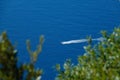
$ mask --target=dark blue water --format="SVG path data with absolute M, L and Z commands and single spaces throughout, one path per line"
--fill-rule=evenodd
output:
M 19 62 L 25 62 L 25 63 L 29 62 L 28 52 L 27 52 L 25 43 L 26 39 L 30 39 L 32 43 L 33 50 L 35 49 L 37 44 L 38 44 L 39 37 L 42 33 L 45 37 L 45 41 L 43 47 L 42 53 L 39 56 L 39 58 L 36 64 L 36 67 L 41 68 L 45 71 L 42 77 L 42 80 L 54 80 L 55 75 L 56 77 L 56 72 L 54 68 L 52 67 L 57 63 L 63 64 L 64 62 L 67 58 L 71 58 L 73 62 L 77 62 L 77 56 L 82 54 L 84 53 L 83 46 L 87 44 L 86 43 L 63 45 L 60 43 L 63 41 L 69 40 L 76 39 L 86 38 L 87 35 L 92 35 L 93 39 L 94 38 L 100 37 L 100 32 L 101 30 L 105 30 L 112 31 L 114 27 L 119 25 L 120 23 L 120 4 L 119 0 L 0 0 L 0 32 L 4 31 L 5 29 L 9 35 L 9 37 L 13 44 L 18 41 L 18 44 L 16 48 L 18 49 Z

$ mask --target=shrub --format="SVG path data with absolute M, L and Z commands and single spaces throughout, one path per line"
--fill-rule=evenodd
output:
M 115 28 L 113 32 L 110 34 L 105 31 L 102 31 L 102 35 L 103 39 L 102 41 L 98 42 L 98 44 L 97 44 L 92 47 L 92 45 L 91 44 L 87 44 L 89 45 L 84 47 L 86 52 L 85 51 L 84 55 L 78 57 L 78 63 L 75 65 L 72 64 L 71 60 L 68 60 L 64 63 L 63 68 L 65 70 L 62 70 L 60 65 L 58 64 L 57 63 L 56 67 L 58 74 L 56 78 L 56 80 L 120 80 L 120 28 Z M 90 42 L 93 39 L 89 39 Z
M 43 41 L 43 37 L 41 35 L 40 40 L 40 42 L 37 49 L 35 51 L 31 51 L 30 41 L 27 41 L 27 47 L 29 54 L 30 52 L 30 56 L 31 60 L 30 63 L 26 64 L 24 63 L 19 66 L 17 64 L 18 59 L 17 56 L 17 49 L 16 51 L 14 47 L 11 43 L 6 34 L 6 32 L 3 32 L 0 36 L 0 80 L 40 80 L 40 77 L 42 73 L 42 70 L 38 69 L 40 70 L 35 70 L 34 65 L 35 61 L 36 62 L 38 54 L 41 52 L 42 45 Z M 26 76 L 23 75 L 27 74 L 26 75 Z

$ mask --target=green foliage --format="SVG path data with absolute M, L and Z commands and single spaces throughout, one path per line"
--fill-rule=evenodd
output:
M 40 77 L 42 73 L 42 70 L 35 70 L 34 65 L 35 61 L 36 63 L 37 57 L 35 56 L 39 56 L 38 55 L 41 51 L 42 46 L 43 42 L 43 37 L 44 36 L 40 37 L 40 42 L 36 50 L 37 51 L 32 52 L 30 48 L 30 45 L 27 45 L 28 52 L 30 53 L 30 57 L 32 58 L 30 63 L 28 64 L 22 64 L 19 66 L 17 66 L 17 60 L 18 62 L 17 53 L 17 49 L 16 51 L 14 47 L 13 47 L 6 34 L 6 32 L 3 32 L 0 36 L 0 80 L 40 80 Z M 24 78 L 25 73 L 26 75 Z
M 42 49 L 42 45 L 44 41 L 44 36 L 40 36 L 39 44 L 37 46 L 36 50 L 34 51 L 31 50 L 30 40 L 28 40 L 26 41 L 27 47 L 27 49 L 30 55 L 30 59 L 32 64 L 34 64 L 37 60 L 39 53 L 41 53 Z
M 84 55 L 78 57 L 78 62 L 76 65 L 72 64 L 71 60 L 69 59 L 64 63 L 63 68 L 63 70 L 59 64 L 56 65 L 56 69 L 58 72 L 58 76 L 57 74 L 56 80 L 120 80 L 120 28 L 115 28 L 113 32 L 110 34 L 109 34 L 105 31 L 100 32 L 102 33 L 103 40 L 101 41 L 97 44 L 92 47 L 91 42 L 92 44 L 92 39 L 91 37 L 87 37 L 88 41 L 88 46 L 85 46 L 84 48 L 86 52 L 85 51 Z M 0 36 L 0 80 L 40 80 L 42 74 L 42 70 L 38 69 L 36 70 L 34 66 L 39 54 L 41 53 L 42 47 L 44 41 L 44 37 L 42 35 L 40 38 L 39 43 L 37 46 L 36 50 L 34 51 L 31 50 L 30 40 L 28 40 L 26 41 L 28 53 L 30 54 L 30 62 L 27 64 L 24 63 L 19 66 L 17 64 L 18 60 L 17 55 L 17 51 L 11 43 L 8 38 L 5 31 Z
M 115 28 L 113 32 L 110 34 L 109 34 L 105 31 L 100 32 L 102 33 L 103 40 L 99 42 L 98 43 L 98 44 L 93 46 L 93 48 L 91 44 L 90 44 L 92 39 L 91 38 L 87 38 L 89 39 L 88 42 L 89 43 L 87 47 L 86 45 L 84 48 L 86 52 L 85 54 L 84 52 L 84 55 L 78 57 L 78 63 L 75 65 L 72 64 L 70 60 L 67 60 L 64 64 L 63 66 L 64 70 L 62 70 L 60 65 L 58 64 L 56 65 L 56 69 L 58 72 L 58 76 L 57 74 L 56 80 L 120 80 L 120 28 Z

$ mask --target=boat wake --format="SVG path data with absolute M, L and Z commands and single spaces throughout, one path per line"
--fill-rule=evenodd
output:
M 64 45 L 68 44 L 81 43 L 89 41 L 86 39 L 81 39 L 79 40 L 74 40 L 64 41 L 60 43 Z M 95 38 L 91 40 L 93 41 L 101 41 L 105 39 L 101 37 L 99 38 Z

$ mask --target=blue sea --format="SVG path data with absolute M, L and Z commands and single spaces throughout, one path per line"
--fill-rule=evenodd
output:
M 120 24 L 120 1 L 118 0 L 0 0 L 0 32 L 6 31 L 13 45 L 17 43 L 16 49 L 18 50 L 19 63 L 27 63 L 31 60 L 29 60 L 29 55 L 26 48 L 26 40 L 29 39 L 31 40 L 31 45 L 33 50 L 35 50 L 37 45 L 39 41 L 39 37 L 40 35 L 44 35 L 45 40 L 43 46 L 42 52 L 39 56 L 38 60 L 35 65 L 36 69 L 38 68 L 43 69 L 44 72 L 42 76 L 42 80 L 54 80 L 54 79 L 57 74 L 55 69 L 54 68 L 55 64 L 59 63 L 63 65 L 66 59 L 71 59 L 73 63 L 77 63 L 77 59 L 78 55 L 82 55 L 85 51 L 84 52 L 83 46 L 87 46 L 87 43 L 81 43 L 64 45 L 60 43 L 64 41 L 75 40 L 83 39 L 90 35 L 93 37 L 91 38 L 97 38 L 101 37 L 100 31 L 103 30 L 107 30 L 108 32 L 112 32 L 112 30 Z

